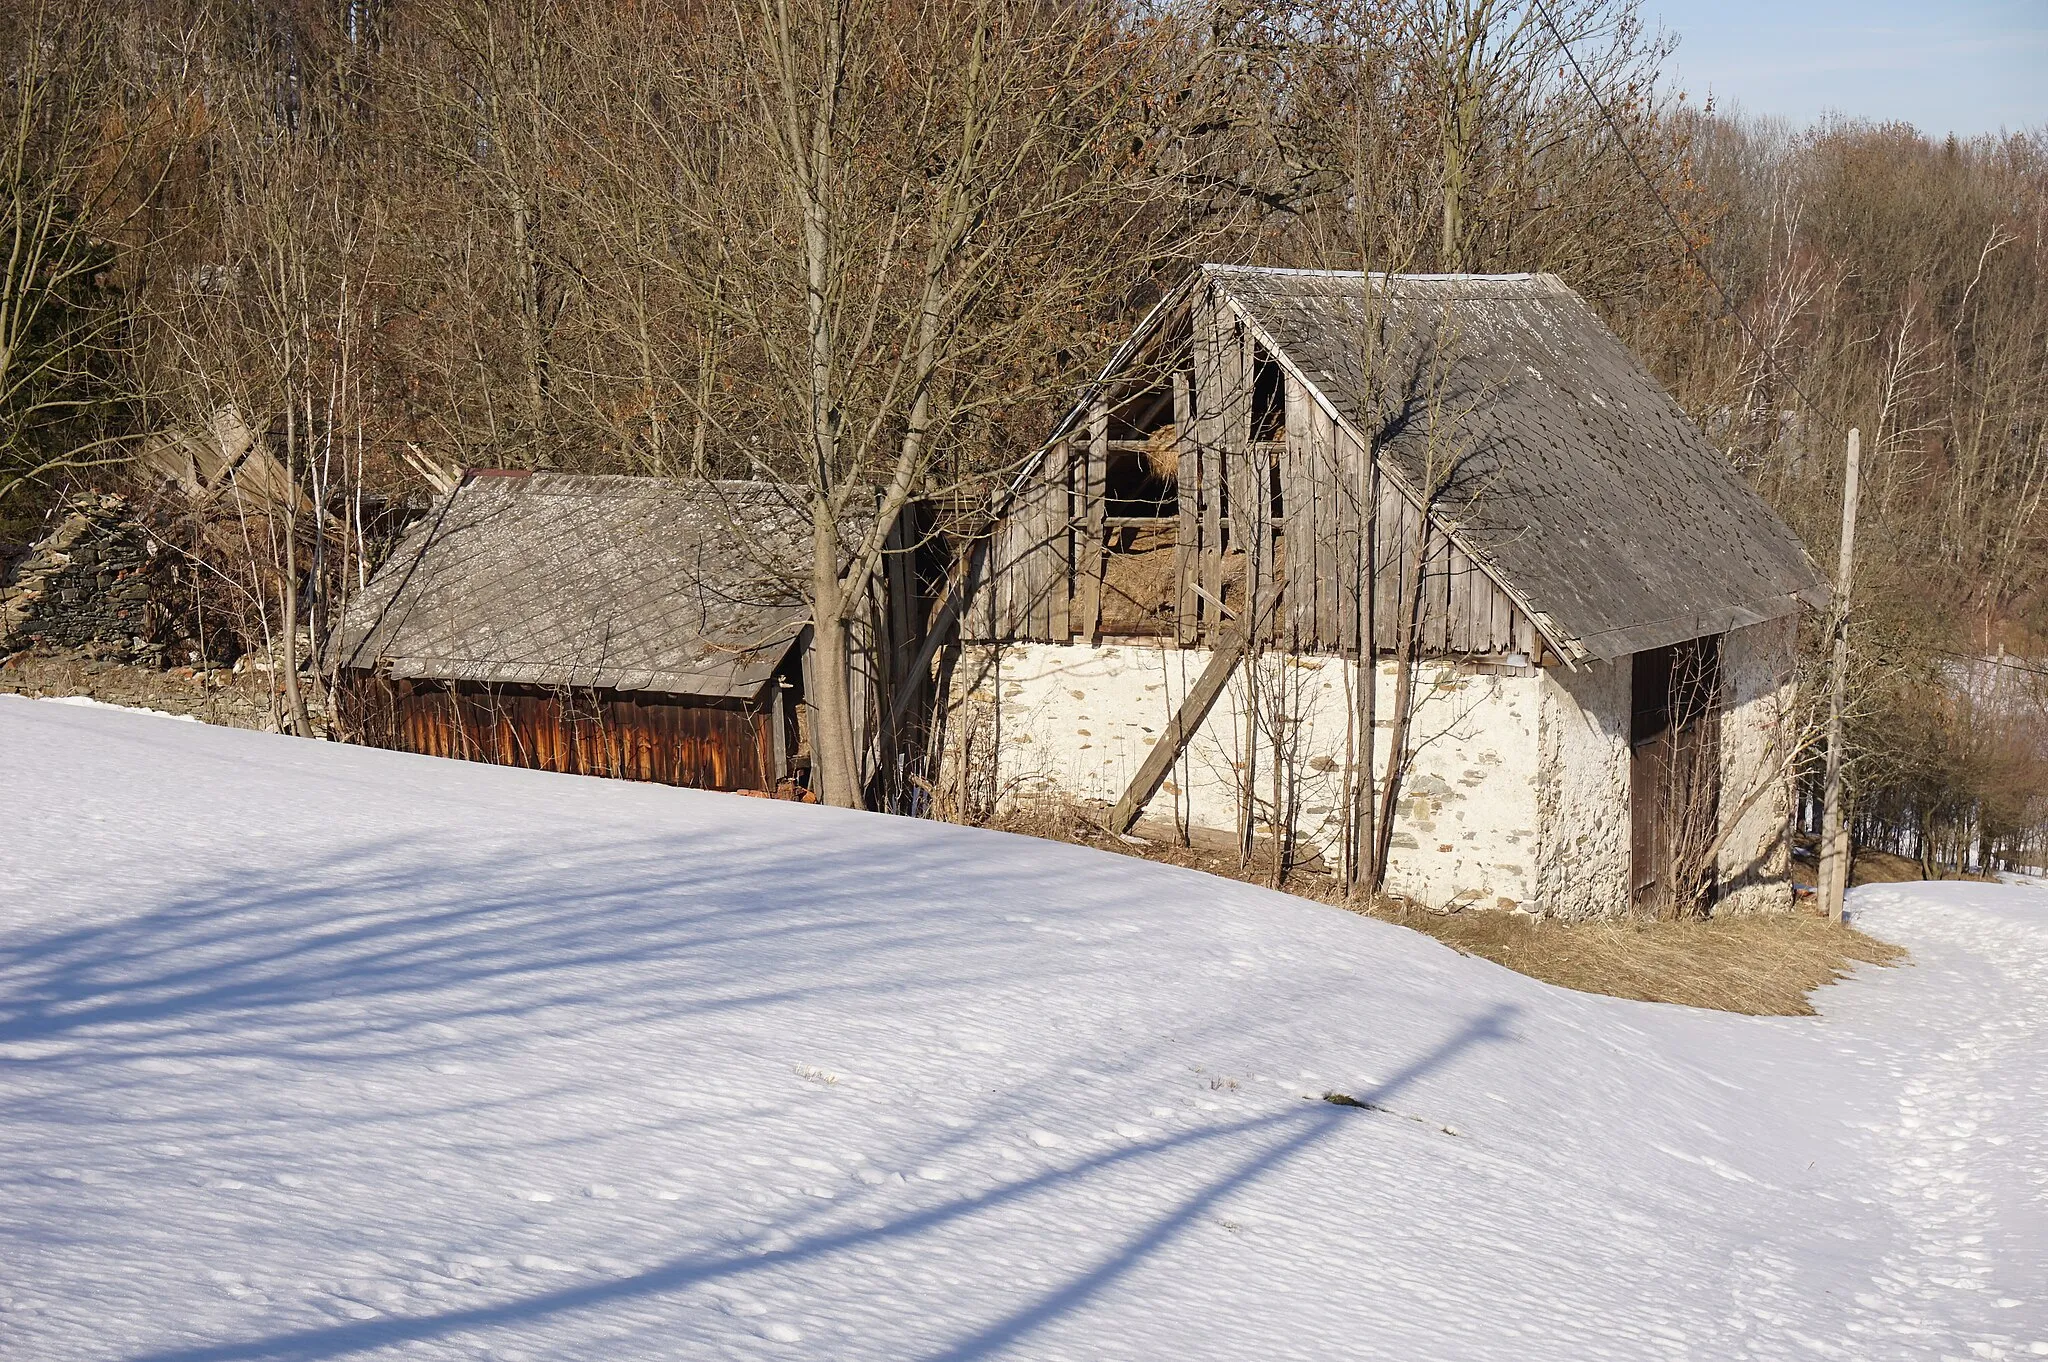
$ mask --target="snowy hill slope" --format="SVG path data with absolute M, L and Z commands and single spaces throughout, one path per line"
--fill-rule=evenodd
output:
M 444 1358 L 1925 1358 L 2048 1354 L 2048 891 L 1984 886 L 1904 886 L 1858 893 L 1863 921 L 1917 956 L 1828 990 L 1818 1019 L 1744 1019 L 1554 990 L 1381 922 L 1183 871 L 995 834 L 709 794 L 496 769 L 0 697 L 0 1319 L 0 1357 L 185 1362 L 373 1356 Z

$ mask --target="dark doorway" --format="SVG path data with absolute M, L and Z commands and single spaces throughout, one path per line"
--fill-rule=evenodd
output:
M 1719 826 L 1721 681 L 1717 637 L 1708 637 L 1636 654 L 1633 659 L 1631 728 L 1632 908 L 1638 915 L 1659 918 L 1703 915 L 1711 903 L 1715 885 L 1710 853 Z

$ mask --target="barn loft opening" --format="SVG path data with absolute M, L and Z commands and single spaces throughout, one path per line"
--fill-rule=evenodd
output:
M 1251 425 L 1252 438 L 1255 442 L 1272 443 L 1284 440 L 1286 436 L 1285 421 L 1284 373 L 1279 363 L 1261 349 L 1255 357 Z
M 1174 628 L 1174 592 L 1172 587 L 1179 508 L 1179 433 L 1175 420 L 1174 386 L 1169 376 L 1131 396 L 1112 415 L 1109 445 L 1103 472 L 1105 532 L 1100 624 L 1101 634 L 1126 637 L 1171 635 Z
M 1178 514 L 1177 460 L 1169 433 L 1168 439 L 1136 449 L 1111 449 L 1106 470 L 1106 514 L 1113 519 L 1173 520 Z
M 1110 415 L 1109 440 L 1104 477 L 1104 514 L 1111 520 L 1172 520 L 1178 513 L 1178 450 L 1173 383 L 1162 375 L 1160 380 L 1139 389 L 1115 406 Z M 1118 552 L 1121 535 L 1111 534 L 1109 549 Z

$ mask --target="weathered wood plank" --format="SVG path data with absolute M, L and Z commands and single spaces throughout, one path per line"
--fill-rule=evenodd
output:
M 1285 441 L 1281 455 L 1282 524 L 1279 531 L 1282 552 L 1284 645 L 1295 652 L 1313 648 L 1316 598 L 1315 511 L 1316 472 L 1309 409 L 1314 405 L 1305 387 L 1290 373 L 1284 381 Z
M 1356 646 L 1356 607 L 1359 513 L 1354 441 L 1337 427 L 1333 416 L 1317 403 L 1313 415 L 1317 460 L 1317 571 L 1321 582 L 1317 604 L 1316 636 L 1321 649 L 1350 652 Z
M 1412 582 L 1415 546 L 1412 533 L 1416 519 L 1412 504 L 1386 479 L 1382 479 L 1379 501 L 1376 552 L 1380 566 L 1375 590 L 1376 646 L 1383 650 L 1395 650 L 1407 619 L 1405 611 Z
M 1448 572 L 1446 639 L 1448 650 L 1455 654 L 1467 655 L 1480 650 L 1475 643 L 1474 614 L 1485 602 L 1474 603 L 1475 588 L 1484 584 L 1474 582 L 1469 560 L 1463 552 L 1452 545 L 1448 551 Z
M 1321 432 L 1330 471 L 1328 483 L 1329 505 L 1324 521 L 1331 543 L 1329 554 L 1331 586 L 1326 595 L 1327 614 L 1318 624 L 1326 646 L 1350 656 L 1357 650 L 1363 543 L 1360 531 L 1370 518 L 1363 503 L 1364 489 L 1361 470 L 1366 458 L 1357 441 L 1325 412 L 1319 412 Z
M 1043 483 L 1033 482 L 1026 495 L 1025 513 L 1020 519 L 1014 572 L 1018 595 L 1016 636 L 1023 639 L 1035 640 L 1043 636 L 1042 585 L 1039 579 L 1043 559 L 1039 549 L 1043 536 Z
M 1053 641 L 1063 643 L 1070 640 L 1072 633 L 1072 575 L 1074 509 L 1072 442 L 1062 440 L 1048 454 L 1048 509 L 1058 520 L 1049 527 L 1053 539 L 1048 551 L 1051 579 L 1048 590 L 1048 632 Z
M 1424 651 L 1435 654 L 1448 651 L 1449 600 L 1451 580 L 1450 545 L 1447 537 L 1433 526 L 1425 525 L 1423 532 L 1426 546 L 1423 645 Z
M 1222 420 L 1220 435 L 1223 538 L 1224 555 L 1236 558 L 1246 594 L 1237 600 L 1226 599 L 1227 608 L 1240 614 L 1246 613 L 1254 575 L 1250 554 L 1255 524 L 1246 481 L 1250 465 L 1247 377 L 1244 347 L 1239 328 L 1227 307 L 1218 305 L 1214 314 Z
M 1197 300 L 1194 318 L 1198 447 L 1197 453 L 1202 491 L 1201 520 L 1201 568 L 1202 602 L 1200 639 L 1213 640 L 1221 634 L 1221 618 L 1217 603 L 1222 599 L 1222 568 L 1223 512 L 1221 475 L 1225 417 L 1225 398 L 1220 365 L 1214 294 L 1204 294 Z
M 1200 596 L 1193 590 L 1200 558 L 1200 481 L 1195 454 L 1194 409 L 1191 372 L 1177 367 L 1172 375 L 1174 409 L 1178 523 L 1175 548 L 1176 628 L 1178 642 L 1185 647 L 1196 643 Z
M 1079 630 L 1091 645 L 1099 642 L 1104 564 L 1109 412 L 1106 401 L 1099 396 L 1090 411 L 1084 480 L 1085 518 L 1078 536 L 1079 608 Z
M 1056 548 L 1059 522 L 1065 499 L 1062 489 L 1042 480 L 1036 489 L 1034 501 L 1036 509 L 1034 533 L 1030 547 L 1032 569 L 1030 574 L 1032 621 L 1031 637 L 1040 641 L 1065 642 L 1053 634 L 1052 596 L 1060 584 L 1057 579 L 1059 564 Z

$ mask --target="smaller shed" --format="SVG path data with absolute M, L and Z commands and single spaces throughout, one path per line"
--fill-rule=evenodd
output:
M 810 765 L 802 710 L 810 630 L 799 584 L 808 577 L 811 534 L 803 490 L 773 483 L 471 471 L 403 540 L 348 610 L 332 644 L 341 716 L 355 740 L 387 748 L 534 768 L 714 789 L 803 794 Z M 856 723 L 872 731 L 877 653 L 922 612 L 898 606 L 892 630 L 888 594 L 915 589 L 907 573 L 878 573 L 868 626 L 857 630 L 858 666 L 870 684 L 855 693 Z

